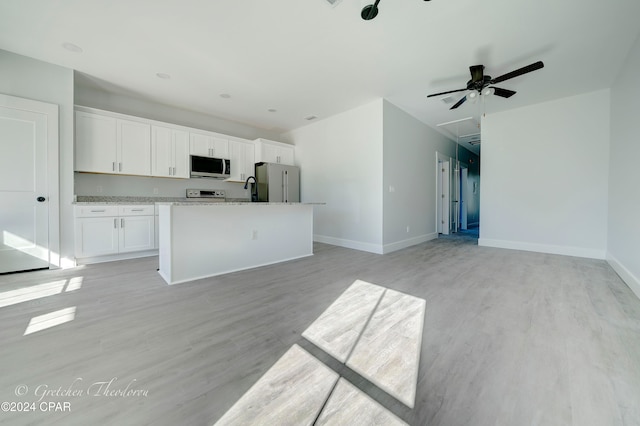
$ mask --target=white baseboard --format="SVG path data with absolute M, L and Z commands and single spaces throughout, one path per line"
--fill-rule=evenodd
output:
M 588 258 L 604 260 L 606 256 L 605 250 L 591 249 L 567 246 L 560 246 L 532 243 L 481 238 L 477 241 L 479 246 L 491 247 L 527 251 L 554 254 Z
M 156 248 L 156 250 L 152 250 L 135 252 L 131 252 L 111 255 L 101 256 L 82 258 L 76 258 L 76 264 L 81 265 L 108 262 L 122 260 L 132 259 L 144 257 L 157 256 L 159 252 Z
M 428 234 L 423 235 L 384 245 L 383 248 L 383 254 L 389 253 L 409 247 L 429 241 L 438 238 L 438 234 L 437 232 Z
M 438 233 L 431 233 L 384 245 L 375 244 L 326 236 L 314 234 L 314 241 L 338 246 L 353 249 L 379 254 L 384 254 L 389 253 L 428 241 L 438 238 Z
M 640 279 L 637 277 L 628 269 L 614 257 L 611 253 L 607 253 L 606 259 L 609 264 L 614 270 L 634 293 L 640 300 Z
M 332 237 L 314 234 L 313 238 L 314 241 L 342 247 L 364 251 L 373 253 L 378 254 L 383 254 L 384 250 L 382 245 L 351 240 Z

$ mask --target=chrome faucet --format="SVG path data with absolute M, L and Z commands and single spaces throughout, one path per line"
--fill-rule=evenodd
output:
M 245 182 L 244 189 L 247 189 L 249 184 L 249 179 L 253 179 L 254 183 L 252 184 L 251 201 L 254 202 L 258 202 L 258 192 L 257 181 L 255 177 L 253 176 L 249 176 L 246 180 Z

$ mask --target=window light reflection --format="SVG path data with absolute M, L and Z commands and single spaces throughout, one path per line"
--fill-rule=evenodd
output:
M 76 306 L 67 308 L 52 312 L 53 313 L 46 314 L 31 318 L 31 319 L 23 335 L 25 336 L 49 328 L 72 321 L 75 318 Z

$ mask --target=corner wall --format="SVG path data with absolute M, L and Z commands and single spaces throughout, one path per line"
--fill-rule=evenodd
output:
M 60 208 L 59 231 L 61 266 L 73 266 L 74 252 L 73 197 L 73 143 L 74 139 L 73 120 L 73 70 L 5 51 L 0 50 L 0 69 L 2 73 L 0 80 L 0 93 L 14 96 L 59 105 L 59 204 Z
M 609 124 L 610 94 L 608 89 L 591 93 L 489 115 L 482 121 L 482 181 L 480 245 L 604 259 L 607 246 L 607 219 L 609 164 Z
M 376 253 L 383 253 L 382 223 L 383 113 L 383 100 L 379 99 L 373 102 L 295 130 L 284 135 L 296 145 L 296 162 L 301 168 L 301 192 L 304 202 L 323 202 L 327 205 L 314 207 L 314 240 L 340 246 Z
M 436 225 L 436 152 L 455 158 L 456 154 L 455 143 L 394 105 L 385 100 L 383 104 L 383 180 L 382 184 L 383 204 L 383 252 L 386 253 L 424 242 L 438 237 Z
M 640 209 L 640 184 L 638 179 L 637 164 L 640 153 L 640 140 L 637 123 L 640 116 L 640 85 L 636 82 L 640 73 L 640 39 L 638 39 L 630 52 L 626 63 L 611 89 L 611 124 L 608 229 L 607 261 L 640 299 L 640 226 L 638 216 Z

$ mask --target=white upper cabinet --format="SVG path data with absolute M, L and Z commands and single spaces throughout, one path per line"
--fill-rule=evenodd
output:
M 255 141 L 256 151 L 255 162 L 262 162 L 275 163 L 289 165 L 294 165 L 294 151 L 295 149 L 293 145 L 286 144 L 279 142 L 262 139 L 258 139 Z
M 263 139 L 258 139 L 254 141 L 203 130 L 81 106 L 77 106 L 75 113 L 75 170 L 81 172 L 135 175 L 190 179 L 190 155 L 229 159 L 231 164 L 231 174 L 227 181 L 243 182 L 254 173 L 254 165 L 258 162 L 265 162 L 294 165 L 294 145 Z
M 116 168 L 117 154 L 116 133 L 116 119 L 114 118 L 83 112 L 76 112 L 75 133 L 75 171 L 83 171 L 105 173 L 114 173 Z
M 162 126 L 152 125 L 152 175 L 162 177 L 189 178 L 189 133 L 186 131 Z
M 233 140 L 229 140 L 229 150 L 231 166 L 231 177 L 225 180 L 230 181 L 235 181 L 244 182 L 250 176 L 254 175 L 255 155 L 255 146 L 253 142 L 247 141 Z
M 229 159 L 229 143 L 228 139 L 204 133 L 190 132 L 190 154 L 193 155 Z
M 150 125 L 143 123 L 85 112 L 77 111 L 76 118 L 75 171 L 151 176 L 151 132 Z
M 121 119 L 117 119 L 117 148 L 120 154 L 118 160 L 118 172 L 123 174 L 148 176 L 151 175 L 151 128 L 149 124 L 135 122 Z

